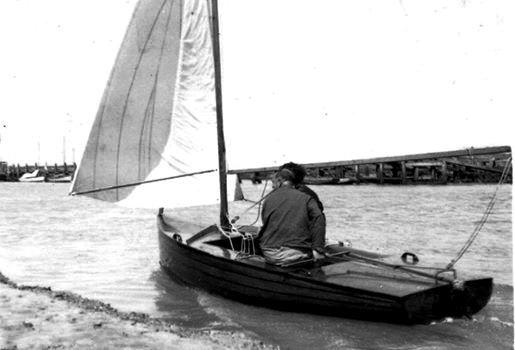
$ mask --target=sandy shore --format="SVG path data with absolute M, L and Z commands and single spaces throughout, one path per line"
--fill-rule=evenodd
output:
M 0 349 L 109 349 L 113 348 L 136 349 L 273 349 L 274 347 L 266 345 L 248 335 L 241 333 L 210 331 L 191 333 L 177 328 L 172 324 L 150 317 L 145 314 L 120 312 L 109 305 L 96 300 L 87 299 L 73 293 L 54 291 L 46 287 L 20 286 L 11 281 L 0 273 Z

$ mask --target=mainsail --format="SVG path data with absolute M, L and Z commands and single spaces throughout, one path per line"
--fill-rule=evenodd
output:
M 201 0 L 142 0 L 137 6 L 115 63 L 72 187 L 72 192 L 77 193 L 111 187 L 118 188 L 88 193 L 92 197 L 125 205 L 143 207 L 174 207 L 206 204 L 220 202 L 218 174 L 214 170 L 218 169 L 214 65 L 209 2 Z M 123 185 L 206 171 L 204 174 L 178 178 L 171 181 L 153 182 L 138 186 L 123 187 Z M 234 178 L 230 178 L 229 189 L 234 189 Z

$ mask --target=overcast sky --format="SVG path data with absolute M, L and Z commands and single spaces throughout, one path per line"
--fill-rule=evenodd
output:
M 513 131 L 510 121 L 514 118 L 515 55 L 514 51 L 515 15 L 513 1 L 426 1 L 392 0 L 296 2 L 286 1 L 221 0 L 226 98 L 229 115 L 248 115 L 228 126 L 228 132 L 241 131 L 233 142 L 241 142 L 248 138 L 249 150 L 257 155 L 255 165 L 267 165 L 267 153 L 280 147 L 282 160 L 312 161 L 342 160 L 359 157 L 395 155 L 460 148 L 511 144 Z M 78 160 L 97 109 L 118 49 L 137 0 L 1 0 L 0 5 L 0 40 L 3 46 L 0 68 L 0 93 L 2 104 L 0 132 L 0 160 L 11 162 L 47 163 Z M 285 130 L 290 130 L 293 122 L 297 142 L 285 143 Z M 264 145 L 258 141 L 265 135 L 270 137 Z M 314 116 L 312 121 L 294 117 Z M 248 120 L 255 121 L 250 130 Z
M 0 40 L 3 46 L 0 68 L 0 93 L 2 97 L 2 112 L 0 119 L 5 126 L 1 131 L 0 157 L 11 162 L 63 162 L 63 142 L 66 146 L 66 161 L 73 162 L 73 149 L 75 149 L 75 159 L 79 158 L 80 149 L 85 142 L 118 49 L 135 4 L 136 0 L 91 0 L 85 1 L 71 0 L 2 0 L 0 4 Z

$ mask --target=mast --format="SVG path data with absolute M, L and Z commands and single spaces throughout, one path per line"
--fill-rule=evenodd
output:
M 67 163 L 66 162 L 66 136 L 63 136 L 63 145 L 62 152 L 63 160 L 63 164 Z
M 220 225 L 223 227 L 229 227 L 227 195 L 227 177 L 225 151 L 225 144 L 223 128 L 222 88 L 221 85 L 221 67 L 220 52 L 219 31 L 218 8 L 218 0 L 211 0 L 212 10 L 212 33 L 213 47 L 214 63 L 215 85 L 216 105 L 217 125 L 218 147 L 219 178 L 220 188 Z

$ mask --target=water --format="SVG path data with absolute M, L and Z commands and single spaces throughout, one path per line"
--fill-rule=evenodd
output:
M 221 329 L 241 331 L 253 334 L 270 343 L 293 349 L 327 348 L 366 349 L 500 349 L 513 347 L 513 314 L 511 186 L 505 185 L 500 190 L 494 212 L 467 254 L 457 264 L 461 277 L 492 276 L 495 283 L 494 294 L 486 308 L 469 320 L 446 320 L 430 325 L 404 326 L 298 313 L 283 312 L 242 304 L 178 284 L 168 278 L 159 268 L 155 210 L 128 209 L 82 197 L 67 197 L 68 184 L 0 183 L 0 271 L 17 283 L 49 286 L 57 290 L 68 290 L 109 303 L 120 310 L 144 312 L 172 321 L 179 326 L 194 329 Z M 382 252 L 398 256 L 405 251 L 416 252 L 424 265 L 445 265 L 456 254 L 480 219 L 496 187 L 491 185 L 449 186 L 372 186 L 323 186 L 313 187 L 324 202 L 328 223 L 328 237 L 343 240 L 350 240 L 355 248 Z M 167 211 L 175 218 L 207 225 L 216 222 L 218 214 L 216 205 Z M 244 190 L 252 200 L 259 198 L 261 188 L 244 183 Z M 249 203 L 241 202 L 231 204 L 233 215 L 240 214 Z M 254 221 L 255 211 L 240 219 L 241 224 Z

